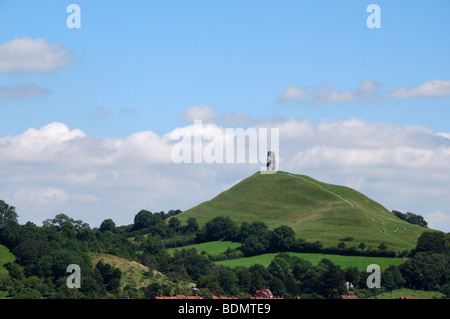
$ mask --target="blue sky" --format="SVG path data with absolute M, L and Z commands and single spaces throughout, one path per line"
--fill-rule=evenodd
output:
M 449 1 L 260 1 L 199 1 L 195 0 L 177 1 L 21 1 L 0 0 L 0 57 L 6 66 L 0 69 L 0 137 L 20 137 L 31 128 L 38 130 L 52 123 L 62 123 L 70 131 L 79 130 L 89 137 L 104 140 L 116 138 L 123 140 L 138 132 L 152 132 L 161 137 L 180 127 L 188 127 L 192 119 L 185 112 L 200 105 L 217 116 L 229 114 L 228 121 L 217 125 L 254 125 L 256 118 L 285 127 L 289 119 L 304 120 L 318 129 L 324 121 L 348 125 L 353 118 L 362 121 L 364 128 L 374 125 L 397 127 L 391 132 L 410 132 L 409 127 L 419 126 L 433 137 L 439 150 L 448 148 L 450 105 L 450 23 L 448 17 L 450 5 Z M 20 215 L 38 220 L 44 218 L 44 205 L 39 216 L 27 211 L 32 205 L 19 195 L 23 189 L 59 190 L 65 195 L 58 210 L 89 210 L 89 201 L 75 209 L 72 194 L 80 186 L 57 184 L 51 179 L 20 184 L 18 175 L 32 172 L 36 167 L 27 163 L 28 170 L 7 174 L 11 184 L 0 189 L 0 197 L 18 201 L 12 204 L 22 209 Z M 438 214 L 448 222 L 448 202 L 442 202 L 426 211 L 426 205 L 408 204 L 408 193 L 394 204 L 370 182 L 383 177 L 381 172 L 375 177 L 355 174 L 355 180 L 321 175 L 309 166 L 292 166 L 295 172 L 309 171 L 329 180 L 354 186 L 374 196 L 390 209 L 403 209 L 425 214 Z M 208 185 L 209 192 L 198 190 L 203 195 L 184 203 L 186 209 L 196 201 L 205 200 L 244 176 L 215 171 L 214 178 L 195 182 Z M 49 62 L 47 71 L 38 70 L 32 63 L 33 54 L 56 56 L 56 45 L 65 56 L 56 67 Z M 5 52 L 12 47 L 16 38 L 20 52 L 27 42 L 32 48 L 25 58 L 31 61 L 28 69 L 19 67 L 13 57 Z M 373 2 L 381 7 L 381 29 L 371 29 L 366 26 L 367 6 Z M 68 29 L 66 7 L 73 2 L 81 7 L 81 29 Z M 154 210 L 168 210 L 171 200 L 155 198 L 141 205 L 154 205 Z M 341 144 L 325 139 L 316 143 L 334 147 Z M 449 187 L 450 182 L 438 180 L 436 184 L 438 189 Z M 308 149 L 299 149 L 291 157 L 307 153 Z M 115 213 L 122 216 L 127 209 L 136 209 L 127 206 Z M 435 169 L 448 173 L 449 167 L 444 165 Z M 106 201 L 111 195 L 103 194 L 96 199 Z M 94 223 L 101 222 L 102 214 L 90 220 Z M 235 122 L 239 114 L 248 121 Z M 81 176 L 90 175 L 80 169 L 76 172 Z M 437 161 L 447 159 L 445 151 Z M 425 181 L 417 177 L 416 183 L 423 185 Z M 3 163 L 4 172 L 12 163 Z M 167 183 L 169 175 L 159 177 Z M 134 212 L 130 214 L 123 222 L 131 220 Z M 117 187 L 115 194 L 125 194 Z M 41 47 L 37 45 L 37 39 L 42 39 Z M 37 59 L 39 66 L 47 64 Z M 353 182 L 362 179 L 367 183 Z
M 434 79 L 446 79 L 450 73 L 449 54 L 450 49 L 448 13 L 450 8 L 448 1 L 379 1 L 382 23 L 380 29 L 369 29 L 366 25 L 368 1 L 78 1 L 81 11 L 82 29 L 68 29 L 66 23 L 68 1 L 2 1 L 0 17 L 4 27 L 0 33 L 2 44 L 16 37 L 46 38 L 49 43 L 60 42 L 74 54 L 74 61 L 55 74 L 0 74 L 0 84 L 11 85 L 32 82 L 52 90 L 51 94 L 34 98 L 1 101 L 9 123 L 0 128 L 0 135 L 18 133 L 31 126 L 41 126 L 53 121 L 61 121 L 97 136 L 126 136 L 134 131 L 150 129 L 162 134 L 178 125 L 175 115 L 194 105 L 210 104 L 222 112 L 245 111 L 254 117 L 279 115 L 306 117 L 316 121 L 325 117 L 338 120 L 354 117 L 375 121 L 388 121 L 401 124 L 424 124 L 438 131 L 447 130 L 448 99 L 410 99 L 406 102 L 387 98 L 375 104 L 346 103 L 318 105 L 281 104 L 276 101 L 288 85 L 317 86 L 327 83 L 341 90 L 354 89 L 365 79 L 381 82 L 383 90 L 415 86 Z M 96 116 L 95 108 L 107 108 L 109 116 Z

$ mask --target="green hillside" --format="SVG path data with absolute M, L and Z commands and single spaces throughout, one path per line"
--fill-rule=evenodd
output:
M 374 248 L 383 243 L 391 250 L 408 250 L 414 247 L 418 237 L 426 228 L 410 224 L 396 217 L 383 206 L 351 188 L 323 183 L 304 175 L 296 175 L 280 171 L 274 174 L 266 174 L 256 173 L 210 200 L 202 203 L 178 215 L 179 219 L 184 222 L 190 217 L 196 218 L 201 228 L 207 221 L 219 216 L 227 216 L 239 224 L 245 221 L 249 222 L 258 220 L 264 222 L 272 229 L 281 225 L 288 225 L 296 232 L 296 236 L 311 241 L 320 240 L 325 247 L 334 246 L 344 238 L 353 237 L 352 241 L 346 242 L 346 247 L 357 246 L 362 242 Z
M 8 250 L 8 248 L 2 245 L 0 245 L 0 276 L 7 275 L 8 275 L 8 271 L 3 267 L 4 264 L 12 262 L 15 260 L 15 256 Z

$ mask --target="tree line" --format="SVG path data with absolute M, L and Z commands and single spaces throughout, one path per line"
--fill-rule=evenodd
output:
M 239 227 L 228 217 L 216 217 L 200 228 L 194 217 L 183 224 L 177 218 L 178 210 L 154 213 L 144 210 L 136 213 L 133 225 L 118 226 L 110 219 L 103 220 L 99 228 L 92 228 L 82 221 L 73 219 L 64 214 L 58 214 L 54 218 L 45 220 L 40 227 L 31 222 L 20 225 L 14 208 L 0 200 L 0 243 L 8 248 L 16 257 L 15 262 L 4 265 L 10 275 L 0 277 L 0 290 L 6 291 L 14 298 L 117 298 L 128 296 L 139 298 L 152 298 L 161 294 L 176 293 L 181 282 L 194 282 L 204 295 L 219 294 L 243 298 L 268 285 L 275 295 L 287 298 L 336 298 L 346 292 L 345 282 L 351 281 L 360 296 L 365 296 L 402 287 L 427 290 L 438 290 L 450 298 L 450 235 L 440 232 L 424 232 L 420 237 L 416 246 L 402 265 L 382 270 L 382 289 L 367 289 L 366 284 L 367 273 L 359 271 L 356 267 L 343 268 L 324 258 L 318 265 L 312 265 L 309 261 L 283 253 L 287 251 L 327 252 L 319 242 L 309 243 L 302 239 L 296 239 L 294 230 L 287 226 L 281 226 L 271 230 L 262 222 L 242 223 Z M 191 243 L 218 240 L 233 240 L 241 243 L 241 248 L 225 252 L 226 258 L 255 255 L 265 252 L 279 253 L 267 268 L 260 265 L 231 268 L 213 264 L 217 257 L 191 249 L 176 250 L 172 257 L 167 251 L 167 247 L 182 242 L 183 238 Z M 123 275 L 119 269 L 101 261 L 94 265 L 89 256 L 91 252 L 113 254 L 142 264 L 162 272 L 170 284 L 155 281 L 147 286 L 139 289 L 135 287 L 120 287 Z M 66 269 L 69 264 L 79 264 L 83 275 L 80 289 L 69 289 L 66 284 L 67 274 Z M 342 245 L 332 248 L 344 254 L 347 249 Z M 342 238 L 341 244 L 354 239 Z M 366 249 L 360 245 L 357 251 L 362 252 Z M 378 248 L 379 254 L 387 250 Z

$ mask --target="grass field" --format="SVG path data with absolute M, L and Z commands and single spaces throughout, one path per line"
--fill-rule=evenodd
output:
M 138 289 L 142 287 L 145 287 L 151 283 L 157 282 L 160 283 L 164 283 L 170 286 L 174 286 L 174 284 L 168 280 L 165 276 L 156 270 L 152 270 L 148 267 L 141 264 L 137 262 L 128 260 L 114 255 L 106 254 L 91 253 L 89 254 L 94 265 L 100 260 L 111 265 L 120 269 L 122 273 L 121 282 L 121 287 L 130 286 Z M 153 275 L 151 277 L 145 274 L 152 271 Z M 184 285 L 188 291 L 189 289 L 189 284 L 187 283 Z M 178 283 L 178 285 L 183 285 L 182 283 Z
M 410 250 L 416 245 L 418 236 L 428 229 L 410 224 L 398 218 L 380 204 L 364 195 L 350 188 L 321 182 L 304 175 L 296 175 L 280 171 L 275 174 L 264 174 L 256 173 L 210 200 L 202 203 L 176 216 L 183 223 L 190 217 L 196 218 L 201 228 L 207 221 L 219 216 L 228 216 L 239 225 L 243 222 L 262 221 L 271 229 L 284 225 L 290 226 L 295 232 L 297 238 L 303 238 L 311 242 L 318 240 L 322 242 L 325 247 L 336 246 L 342 238 L 353 237 L 354 241 L 346 243 L 347 247 L 357 246 L 362 242 L 376 249 L 382 242 L 391 250 L 397 251 Z
M 348 267 L 356 267 L 361 271 L 366 271 L 368 265 L 372 264 L 376 264 L 380 266 L 381 270 L 383 270 L 392 265 L 398 266 L 404 262 L 403 258 L 372 257 L 358 256 L 346 256 L 326 254 L 306 253 L 289 252 L 288 254 L 292 256 L 296 256 L 304 259 L 310 261 L 313 265 L 317 265 L 322 259 L 329 259 L 335 264 L 340 266 L 344 269 Z M 239 266 L 249 267 L 255 264 L 260 264 L 267 267 L 276 256 L 274 253 L 269 253 L 256 256 L 235 259 L 215 262 L 219 264 L 231 267 L 231 268 Z
M 0 245 L 0 276 L 6 275 L 8 274 L 7 270 L 2 266 L 7 263 L 12 262 L 15 260 L 15 256 L 5 247 L 6 246 Z
M 337 265 L 346 268 L 352 266 L 356 266 L 361 271 L 365 271 L 368 265 L 373 264 L 378 264 L 382 270 L 392 265 L 398 266 L 404 262 L 403 258 L 374 257 L 356 256 L 346 256 L 315 253 L 305 253 L 289 252 L 288 254 L 292 256 L 296 256 L 310 261 L 314 265 L 318 264 L 322 259 L 327 258 Z M 237 248 L 241 245 L 239 243 L 228 241 L 214 241 L 210 242 L 197 244 L 176 248 L 167 249 L 172 256 L 175 249 L 179 250 L 189 248 L 195 248 L 198 254 L 204 251 L 210 254 L 219 254 L 225 251 L 229 248 Z M 261 255 L 228 260 L 215 262 L 217 264 L 233 267 L 240 266 L 249 267 L 255 264 L 260 264 L 267 267 L 277 254 L 272 253 L 268 253 Z
M 401 297 L 410 297 L 425 298 L 427 299 L 434 298 L 440 299 L 445 296 L 441 292 L 433 291 L 412 290 L 412 289 L 403 288 L 401 289 L 395 290 L 372 297 L 368 298 L 371 299 L 398 299 Z
M 175 250 L 194 248 L 196 249 L 197 253 L 202 253 L 200 252 L 204 251 L 209 254 L 219 254 L 224 252 L 229 248 L 233 248 L 231 249 L 237 248 L 241 246 L 241 244 L 239 243 L 228 241 L 212 241 L 214 242 L 209 242 L 197 244 L 190 245 L 177 248 L 173 248 L 167 249 L 167 250 L 172 257 Z

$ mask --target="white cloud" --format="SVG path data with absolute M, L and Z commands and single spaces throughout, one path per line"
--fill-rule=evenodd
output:
M 51 90 L 41 87 L 31 83 L 27 83 L 16 87 L 0 86 L 0 98 L 23 98 L 41 96 L 51 93 Z
M 380 92 L 381 87 L 381 83 L 367 79 L 362 82 L 356 89 L 338 90 L 331 85 L 325 84 L 318 86 L 291 86 L 287 87 L 278 99 L 279 102 L 286 102 L 291 101 L 299 103 L 307 103 L 320 104 L 333 103 L 356 102 L 373 102 L 378 100 L 383 97 L 396 98 L 436 97 L 441 97 L 450 96 L 450 80 L 440 80 L 436 79 L 411 88 L 399 87 L 384 93 Z
M 445 138 L 450 140 L 450 133 L 439 133 L 436 135 L 444 137 Z
M 199 106 L 193 106 L 181 114 L 180 114 L 178 118 L 189 122 L 193 122 L 196 120 L 201 120 L 206 122 L 209 121 L 213 120 L 215 118 L 216 114 L 215 108 L 207 105 L 203 105 Z
M 58 70 L 72 62 L 74 58 L 73 53 L 69 51 L 60 43 L 49 44 L 46 39 L 40 38 L 33 39 L 29 37 L 25 37 L 21 38 L 16 38 L 6 43 L 0 44 L 0 72 L 13 73 L 50 73 Z
M 285 90 L 282 94 L 279 99 L 280 102 L 284 102 L 292 100 L 298 102 L 305 102 L 309 99 L 311 89 L 313 89 L 312 87 L 290 86 L 285 89 Z
M 386 93 L 387 96 L 397 98 L 404 98 L 427 97 L 437 97 L 450 96 L 450 80 L 440 80 L 436 79 L 431 81 L 423 83 L 416 87 L 406 88 L 402 87 L 398 88 Z
M 68 194 L 63 190 L 58 188 L 50 187 L 37 187 L 33 188 L 25 188 L 19 189 L 15 192 L 13 196 L 13 200 L 20 202 L 26 201 L 38 205 L 51 205 L 56 203 L 67 202 L 69 198 L 69 194 Z
M 442 212 L 433 212 L 423 216 L 424 218 L 428 223 L 428 227 L 434 229 L 445 229 L 449 230 L 450 228 L 450 214 L 445 214 Z
M 255 124 L 259 119 L 252 119 L 248 116 L 246 112 L 240 112 L 237 114 L 231 113 L 229 112 L 218 115 L 215 107 L 204 105 L 200 106 L 193 106 L 182 113 L 178 115 L 178 119 L 189 122 L 193 122 L 197 120 L 201 120 L 205 123 L 215 123 L 219 125 L 238 126 L 246 126 L 250 124 Z
M 19 135 L 0 137 L 0 198 L 17 207 L 21 221 L 30 220 L 40 222 L 62 211 L 77 219 L 81 219 L 96 227 L 106 218 L 111 218 L 118 224 L 131 223 L 136 213 L 141 209 L 156 211 L 172 209 L 187 209 L 213 197 L 231 185 L 259 170 L 261 164 L 173 164 L 170 152 L 175 142 L 170 137 L 182 135 L 194 136 L 193 124 L 175 129 L 162 136 L 150 131 L 137 132 L 125 138 L 100 138 L 87 135 L 79 129 L 72 129 L 62 123 L 52 123 L 39 129 L 31 128 Z M 398 126 L 393 124 L 371 123 L 357 119 L 335 122 L 323 121 L 315 125 L 306 119 L 291 118 L 287 119 L 268 119 L 255 121 L 255 128 L 280 128 L 280 170 L 309 175 L 321 181 L 352 187 L 383 204 L 386 208 L 412 212 L 427 217 L 446 219 L 449 215 L 450 199 L 447 195 L 450 185 L 450 140 L 426 127 L 418 126 Z M 223 134 L 225 127 L 212 123 L 203 123 L 204 135 Z M 436 222 L 436 228 L 450 231 L 450 227 Z M 442 212 L 441 215 L 428 215 L 434 212 Z
M 352 102 L 358 102 L 362 101 L 369 102 L 376 101 L 380 96 L 379 89 L 380 91 L 381 83 L 366 79 L 355 89 L 350 89 L 342 91 L 337 90 L 333 86 L 325 84 L 319 87 L 309 86 L 301 87 L 303 86 L 289 86 L 282 94 L 279 99 L 280 102 L 294 101 L 299 103 L 310 102 L 316 104 Z
M 98 106 L 94 108 L 94 112 L 96 116 L 103 118 L 109 117 L 112 116 L 112 112 L 106 107 L 102 106 Z

